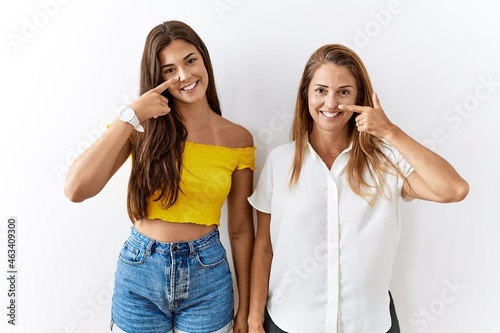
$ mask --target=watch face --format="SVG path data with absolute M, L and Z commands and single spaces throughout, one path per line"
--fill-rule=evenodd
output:
M 120 112 L 120 119 L 125 122 L 129 122 L 134 118 L 135 114 L 135 113 L 131 108 L 127 107 Z

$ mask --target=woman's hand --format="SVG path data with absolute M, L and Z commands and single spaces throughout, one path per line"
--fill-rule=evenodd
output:
M 164 116 L 170 112 L 170 109 L 168 103 L 168 99 L 164 96 L 160 94 L 171 86 L 179 81 L 179 77 L 177 76 L 162 83 L 156 87 L 150 90 L 143 94 L 136 100 L 129 105 L 135 112 L 140 122 L 152 118 L 156 118 L 160 116 Z
M 391 123 L 383 111 L 376 93 L 372 93 L 374 107 L 359 106 L 353 105 L 339 105 L 339 109 L 354 112 L 360 113 L 356 118 L 357 127 L 360 132 L 366 132 L 380 138 L 384 139 L 401 153 L 404 158 L 411 166 L 414 170 L 405 180 L 402 192 L 403 197 L 420 199 L 437 202 L 455 202 L 463 200 L 467 195 L 469 191 L 469 185 L 444 158 L 432 151 L 415 140 L 395 125 Z
M 352 112 L 359 113 L 356 117 L 356 125 L 359 132 L 366 132 L 377 137 L 386 139 L 391 136 L 394 130 L 394 126 L 385 114 L 380 104 L 377 94 L 374 92 L 372 96 L 374 107 L 351 105 L 339 105 L 339 109 Z
M 234 320 L 233 333 L 248 333 L 249 331 L 247 320 L 246 316 L 242 315 L 238 312 L 235 317 Z

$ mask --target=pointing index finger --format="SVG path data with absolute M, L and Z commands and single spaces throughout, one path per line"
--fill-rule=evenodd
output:
M 339 107 L 338 108 L 344 111 L 354 112 L 357 113 L 361 113 L 365 111 L 365 107 L 356 105 L 351 105 L 341 104 L 337 106 Z
M 152 89 L 151 90 L 151 91 L 156 92 L 160 94 L 171 86 L 171 85 L 179 80 L 179 76 L 175 76 L 175 77 L 163 82 L 156 87 Z

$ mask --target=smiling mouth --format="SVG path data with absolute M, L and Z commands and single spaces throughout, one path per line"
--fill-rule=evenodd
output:
M 330 118 L 334 118 L 341 113 L 339 112 L 334 112 L 320 111 L 325 117 Z
M 199 81 L 196 81 L 194 82 L 189 85 L 182 88 L 180 89 L 183 91 L 184 91 L 188 92 L 192 90 L 197 86 L 198 82 Z

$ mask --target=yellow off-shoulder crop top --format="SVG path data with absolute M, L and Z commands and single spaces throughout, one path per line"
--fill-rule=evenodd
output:
M 197 143 L 186 141 L 183 154 L 183 164 L 181 170 L 181 182 L 178 197 L 174 205 L 165 210 L 160 200 L 155 201 L 156 195 L 148 199 L 148 219 L 160 219 L 166 221 L 183 223 L 188 222 L 203 225 L 220 225 L 221 208 L 230 190 L 233 171 L 248 168 L 255 171 L 255 147 L 233 148 Z

